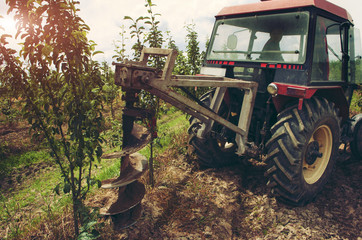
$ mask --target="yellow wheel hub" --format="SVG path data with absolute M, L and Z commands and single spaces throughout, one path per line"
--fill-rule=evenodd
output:
M 308 143 L 307 149 L 303 159 L 303 174 L 305 181 L 309 184 L 313 184 L 321 178 L 327 167 L 331 157 L 333 142 L 333 137 L 332 133 L 330 129 L 327 125 L 321 125 L 314 131 Z

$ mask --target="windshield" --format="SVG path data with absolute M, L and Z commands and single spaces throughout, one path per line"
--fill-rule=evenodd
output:
M 217 60 L 259 62 L 274 62 L 303 63 L 305 60 L 307 32 L 308 34 L 309 12 L 297 12 L 295 13 L 290 13 L 267 15 L 218 20 L 212 38 L 210 42 L 211 46 L 207 55 L 207 60 Z

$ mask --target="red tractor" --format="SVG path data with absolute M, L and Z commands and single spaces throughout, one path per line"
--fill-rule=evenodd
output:
M 249 147 L 249 156 L 255 157 L 266 154 L 268 184 L 278 199 L 292 205 L 304 205 L 313 199 L 331 175 L 341 142 L 352 141 L 352 150 L 358 160 L 362 158 L 361 114 L 350 120 L 349 115 L 349 108 L 353 92 L 361 81 L 361 48 L 358 30 L 354 28 L 352 19 L 346 10 L 324 0 L 272 0 L 251 4 L 224 8 L 218 13 L 207 53 L 202 73 L 222 75 L 231 78 L 257 82 L 258 86 L 246 143 Z M 236 133 L 219 124 L 215 124 L 205 132 L 200 121 L 193 119 L 190 130 L 191 140 L 201 164 L 212 167 L 218 167 L 236 160 L 238 157 Z M 244 116 L 240 112 L 245 92 L 243 89 L 228 88 L 223 98 L 218 114 L 236 125 Z M 216 92 L 212 91 L 200 98 L 204 104 L 209 105 Z
M 359 31 L 354 28 L 352 19 L 346 10 L 325 0 L 271 0 L 250 4 L 223 8 L 217 16 L 204 63 L 199 76 L 171 76 L 176 54 L 173 50 L 159 49 L 144 49 L 140 62 L 128 62 L 116 64 L 116 75 L 115 82 L 126 90 L 126 108 L 124 113 L 131 124 L 140 117 L 145 117 L 149 112 L 136 108 L 137 93 L 142 89 L 156 95 L 191 115 L 189 132 L 191 136 L 190 143 L 194 148 L 200 164 L 209 167 L 221 167 L 247 157 L 251 157 L 267 163 L 266 175 L 268 179 L 268 185 L 277 199 L 288 204 L 298 206 L 304 205 L 313 200 L 330 177 L 334 167 L 341 143 L 350 144 L 353 153 L 357 159 L 362 159 L 362 114 L 349 118 L 349 108 L 353 93 L 362 79 L 361 48 Z M 184 89 L 191 86 L 213 88 L 199 99 L 179 93 L 175 88 Z M 149 55 L 159 55 L 168 57 L 163 71 L 148 67 L 147 60 Z M 131 134 L 131 130 L 126 130 L 127 134 Z

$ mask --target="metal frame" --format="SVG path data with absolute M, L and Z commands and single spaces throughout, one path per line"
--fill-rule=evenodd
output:
M 238 147 L 237 155 L 244 155 L 247 149 L 246 145 L 248 132 L 257 91 L 258 83 L 250 81 L 245 81 L 223 77 L 207 76 L 172 76 L 172 72 L 177 54 L 175 50 L 154 48 L 143 48 L 140 62 L 112 63 L 116 66 L 115 83 L 128 89 L 143 89 L 170 103 L 185 112 L 197 118 L 205 124 L 202 131 L 197 134 L 204 137 L 212 128 L 214 121 L 237 133 L 236 140 Z M 236 88 L 243 89 L 245 93 L 240 115 L 238 126 L 221 117 L 217 114 L 226 90 L 226 88 Z M 210 106 L 211 110 L 202 106 L 173 90 L 172 87 L 216 87 L 217 89 L 215 93 Z M 148 58 L 152 55 L 168 57 L 167 58 L 163 71 L 158 70 L 147 66 Z

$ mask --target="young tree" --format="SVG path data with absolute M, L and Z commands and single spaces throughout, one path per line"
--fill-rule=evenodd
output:
M 154 13 L 152 8 L 156 6 L 152 1 L 153 0 L 146 0 L 146 4 L 144 6 L 148 8 L 147 12 L 148 10 L 149 17 L 145 17 L 144 19 L 146 19 L 145 24 L 149 26 L 149 32 L 146 34 L 145 43 L 147 43 L 150 48 L 161 48 L 164 42 L 163 38 L 163 34 L 161 30 L 159 30 L 159 25 L 160 23 L 156 18 L 162 14 Z M 159 69 L 162 69 L 164 62 L 161 57 L 152 57 L 151 60 L 151 66 L 155 67 Z
M 198 37 L 198 35 L 195 29 L 195 24 L 189 24 L 185 26 L 185 27 L 188 33 L 186 36 L 186 43 L 187 41 L 186 52 L 187 57 L 186 60 L 186 64 L 181 65 L 176 67 L 181 69 L 182 70 L 184 74 L 191 75 L 195 75 L 200 73 L 200 71 L 202 60 L 204 54 L 200 52 Z M 188 87 L 187 90 L 189 92 L 193 95 L 198 98 L 203 94 L 209 90 L 209 88 L 208 87 L 200 88 L 196 88 Z
M 170 31 L 166 31 L 165 34 L 166 32 L 166 38 L 165 42 L 167 43 L 167 47 L 168 49 L 172 49 L 178 51 L 179 51 L 179 49 L 176 44 L 175 40 L 173 39 Z
M 121 31 L 119 34 L 121 38 L 121 40 L 118 40 L 114 43 L 116 55 L 115 55 L 111 57 L 116 59 L 116 61 L 121 62 L 125 59 L 127 58 L 125 46 L 126 46 L 125 41 L 127 39 L 126 35 L 125 26 L 123 25 L 120 27 Z
M 172 37 L 170 31 L 166 31 L 166 36 L 167 48 L 170 49 L 176 50 L 178 53 L 178 54 L 175 61 L 175 65 L 173 70 L 173 74 L 176 75 L 189 75 L 190 73 L 187 66 L 187 57 L 184 53 L 184 52 L 180 50 L 177 46 L 175 41 Z
M 104 84 L 102 89 L 104 94 L 104 99 L 105 103 L 109 105 L 111 112 L 112 117 L 114 120 L 115 116 L 114 102 L 119 93 L 120 87 L 115 84 L 114 79 L 114 73 L 111 68 L 105 60 L 101 65 L 101 75 L 103 83 Z
M 133 60 L 137 62 L 140 58 L 141 54 L 144 44 L 142 40 L 142 35 L 144 35 L 144 33 L 143 31 L 145 30 L 144 26 L 139 26 L 139 23 L 143 21 L 146 18 L 144 17 L 139 17 L 135 20 L 129 16 L 125 16 L 124 19 L 124 20 L 128 20 L 132 21 L 132 26 L 131 24 L 130 29 L 132 29 L 130 33 L 131 35 L 131 39 L 134 38 L 136 38 L 136 42 L 132 47 L 133 52 L 134 50 L 134 56 Z
M 200 71 L 201 60 L 200 47 L 199 49 L 198 35 L 195 29 L 195 24 L 189 24 L 185 26 L 188 33 L 186 36 L 187 45 L 186 49 L 187 57 L 187 62 L 189 66 L 191 76 L 199 73 Z
M 102 130 L 104 120 L 101 112 L 102 108 L 102 90 L 103 84 L 98 64 L 92 61 L 95 45 L 86 38 L 89 28 L 77 14 L 77 2 L 72 0 L 31 0 L 27 1 L 19 0 L 6 0 L 17 21 L 18 30 L 17 35 L 23 39 L 23 46 L 20 54 L 24 61 L 23 66 L 14 55 L 15 53 L 6 49 L 1 45 L 0 61 L 8 75 L 6 82 L 11 85 L 25 102 L 23 112 L 35 132 L 40 132 L 44 135 L 51 150 L 52 155 L 59 166 L 64 181 L 63 186 L 64 193 L 71 193 L 73 205 L 74 228 L 75 234 L 79 235 L 79 224 L 83 224 L 84 208 L 83 202 L 92 184 L 97 183 L 92 177 L 92 169 L 94 161 L 102 155 L 100 131 Z M 59 191 L 60 184 L 54 190 Z

